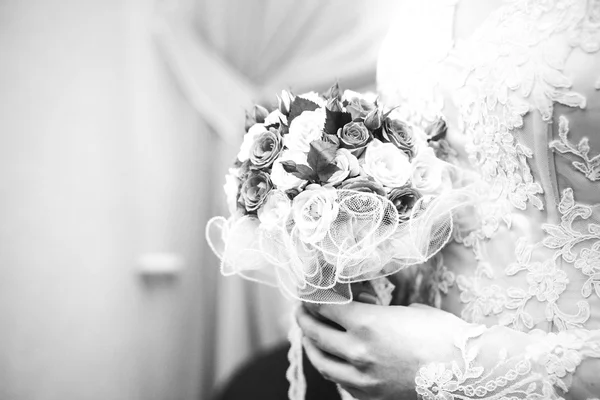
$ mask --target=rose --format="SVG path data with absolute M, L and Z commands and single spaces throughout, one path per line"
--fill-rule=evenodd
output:
M 364 148 L 369 142 L 372 138 L 372 136 L 368 130 L 362 122 L 356 121 L 358 122 L 353 121 L 348 123 L 338 130 L 337 134 L 340 140 L 340 146 L 348 149 L 355 150 Z
M 398 213 L 401 220 L 405 221 L 409 219 L 410 213 L 418 199 L 422 197 L 419 192 L 413 188 L 409 186 L 403 186 L 405 187 L 391 189 L 387 196 L 389 200 L 393 203 Z
M 429 148 L 423 148 L 412 161 L 412 170 L 411 174 L 412 186 L 417 190 L 424 195 L 434 195 L 439 194 L 447 190 L 451 187 L 451 183 L 446 164 L 435 156 L 433 149 Z
M 237 199 L 240 187 L 240 172 L 239 168 L 229 168 L 228 174 L 226 174 L 225 179 L 225 183 L 223 187 L 226 197 L 226 201 L 231 215 L 235 214 L 237 207 Z
M 239 161 L 243 162 L 249 159 L 252 146 L 258 137 L 263 133 L 267 131 L 264 124 L 258 123 L 250 127 L 247 133 L 244 135 L 243 142 L 240 147 L 237 157 Z
M 392 143 L 401 150 L 405 152 L 411 159 L 414 154 L 414 142 L 412 130 L 406 123 L 398 119 L 387 118 L 383 121 L 382 130 L 382 136 L 385 142 L 389 142 Z
M 373 193 L 382 196 L 386 197 L 386 191 L 382 185 L 371 178 L 364 176 L 359 176 L 354 178 L 346 180 L 340 185 L 338 189 L 351 190 L 368 193 Z
M 339 169 L 328 179 L 326 183 L 332 185 L 336 185 L 344 180 L 348 177 L 353 177 L 359 174 L 360 170 L 359 162 L 355 156 L 348 150 L 343 148 L 339 148 L 336 152 L 336 155 L 333 162 Z
M 346 109 L 351 115 L 353 120 L 360 118 L 365 118 L 368 113 L 377 107 L 374 104 L 375 99 L 373 95 L 366 94 L 362 95 L 356 92 L 350 90 L 346 90 L 343 95 L 343 100 L 347 102 Z
M 280 190 L 275 189 L 269 192 L 262 206 L 258 210 L 258 217 L 261 222 L 261 228 L 269 230 L 277 228 L 284 228 L 291 211 L 291 202 L 287 194 Z
M 406 183 L 410 177 L 411 171 L 411 165 L 406 154 L 399 149 L 394 144 L 388 143 L 383 143 L 375 138 L 367 147 L 364 161 L 363 170 L 381 184 L 389 188 L 400 187 Z
M 267 173 L 260 171 L 250 171 L 240 190 L 240 197 L 247 211 L 250 212 L 257 210 L 263 203 L 266 197 L 273 187 L 273 185 Z
M 291 122 L 288 134 L 284 136 L 284 145 L 291 150 L 302 151 L 307 153 L 310 149 L 310 142 L 321 139 L 323 135 L 323 130 L 325 122 L 325 115 L 324 108 L 320 108 L 313 111 L 304 111 Z
M 257 168 L 264 168 L 270 166 L 282 150 L 282 139 L 278 131 L 272 128 L 262 133 L 258 136 L 251 147 L 250 156 L 250 160 Z
M 292 161 L 298 164 L 308 165 L 307 156 L 304 152 L 300 151 L 284 150 L 280 155 L 278 159 L 277 158 L 273 164 L 271 175 L 271 179 L 274 185 L 280 190 L 284 191 L 292 189 L 296 189 L 304 185 L 307 181 L 299 178 L 290 173 L 286 172 L 282 165 L 282 162 L 287 161 Z
M 293 201 L 292 212 L 295 224 L 295 228 L 301 241 L 308 244 L 313 244 L 321 240 L 325 237 L 333 222 L 337 217 L 339 210 L 339 205 L 337 201 L 337 193 L 335 189 L 314 185 L 297 195 Z

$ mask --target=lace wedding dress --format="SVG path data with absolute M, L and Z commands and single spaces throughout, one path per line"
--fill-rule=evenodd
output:
M 457 227 L 454 241 L 427 267 L 416 268 L 413 285 L 428 296 L 427 301 L 472 322 L 472 328 L 456 337 L 457 354 L 462 355 L 454 361 L 422 366 L 416 378 L 417 392 L 424 399 L 548 399 L 569 398 L 586 399 L 600 396 L 600 0 L 508 0 L 492 13 L 468 40 L 453 41 L 456 1 L 429 0 L 416 2 L 401 10 L 382 48 L 378 74 L 379 91 L 386 104 L 402 104 L 401 112 L 415 124 L 426 126 L 438 115 L 445 115 L 449 125 L 448 140 L 456 152 L 452 157 L 456 163 L 476 171 L 487 186 L 486 195 Z M 507 327 L 524 333 L 506 336 Z

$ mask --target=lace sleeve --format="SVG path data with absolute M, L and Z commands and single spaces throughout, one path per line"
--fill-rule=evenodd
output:
M 449 363 L 431 363 L 420 368 L 415 379 L 416 390 L 420 398 L 427 400 L 490 399 L 566 399 L 597 400 L 600 396 L 600 330 L 593 331 L 581 329 L 552 333 L 533 331 L 527 334 L 498 326 L 489 329 L 484 326 L 474 326 L 456 339 L 455 344 L 460 351 L 462 360 Z

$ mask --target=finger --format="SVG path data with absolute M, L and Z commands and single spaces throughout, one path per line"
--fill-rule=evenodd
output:
M 350 337 L 345 332 L 330 326 L 316 318 L 301 306 L 297 312 L 296 317 L 298 324 L 302 330 L 304 335 L 312 340 L 318 348 L 325 352 L 345 360 L 349 359 L 347 352 L 353 348 Z
M 375 314 L 376 315 L 382 306 L 354 301 L 347 304 L 340 305 L 330 304 L 323 304 L 318 306 L 315 311 L 321 316 L 330 320 L 339 325 L 348 331 L 356 329 L 360 324 L 362 327 L 362 321 Z
M 355 368 L 351 365 L 339 359 L 327 354 L 320 350 L 310 338 L 304 337 L 303 340 L 303 345 L 307 356 L 311 363 L 321 374 L 325 379 L 336 382 L 341 385 L 354 386 L 363 379 L 362 374 Z

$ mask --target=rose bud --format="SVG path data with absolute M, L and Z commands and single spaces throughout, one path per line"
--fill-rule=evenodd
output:
M 277 96 L 278 104 L 278 108 L 283 115 L 288 116 L 291 109 L 291 105 L 294 100 L 294 97 L 290 92 L 283 90 L 281 94 L 281 97 Z
M 362 149 L 372 140 L 372 135 L 363 123 L 353 121 L 348 123 L 338 130 L 337 134 L 340 140 L 340 146 L 352 150 Z
M 240 191 L 240 199 L 248 212 L 256 211 L 264 202 L 268 194 L 272 190 L 273 185 L 267 173 L 260 171 L 251 171 L 242 185 Z
M 264 168 L 270 166 L 280 153 L 283 147 L 282 139 L 278 131 L 272 128 L 262 133 L 255 141 L 252 146 L 250 153 L 250 160 L 252 164 L 259 168 Z
M 250 127 L 257 123 L 264 123 L 265 119 L 269 113 L 267 109 L 259 105 L 255 105 L 251 111 L 246 113 L 245 125 L 246 133 L 250 128 Z
M 418 199 L 422 197 L 420 193 L 416 190 L 408 186 L 403 187 L 391 189 L 387 196 L 389 200 L 393 203 L 398 212 L 401 221 L 405 221 L 409 219 L 412 210 L 414 206 Z
M 411 158 L 414 156 L 414 143 L 412 129 L 405 123 L 397 119 L 386 118 L 383 122 L 382 137 L 384 141 L 392 143 Z
M 370 178 L 365 176 L 359 176 L 354 178 L 348 179 L 342 182 L 338 189 L 352 190 L 362 192 L 369 193 L 373 193 L 384 197 L 386 196 L 386 192 L 384 188 L 381 184 Z
M 375 108 L 367 114 L 364 121 L 364 125 L 370 130 L 372 131 L 376 130 L 381 127 L 383 118 L 383 112 L 380 108 Z
M 323 95 L 326 99 L 335 99 L 339 100 L 341 95 L 341 94 L 338 82 L 337 82 L 329 88 Z
M 341 112 L 342 110 L 342 105 L 338 99 L 337 98 L 333 98 L 329 100 L 328 99 L 327 106 L 326 104 L 327 109 L 333 112 Z
M 437 141 L 445 138 L 447 131 L 447 125 L 444 119 L 439 116 L 436 120 L 425 129 L 425 132 L 429 141 Z

